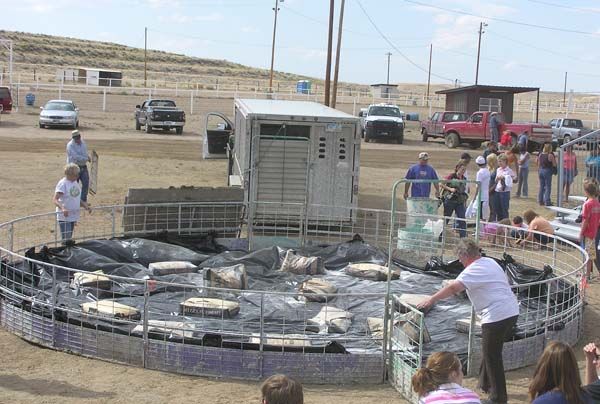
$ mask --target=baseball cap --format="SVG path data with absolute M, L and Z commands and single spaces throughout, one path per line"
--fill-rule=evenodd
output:
M 71 136 L 72 138 L 79 137 L 81 136 L 80 132 L 78 130 L 74 130 L 71 132 Z
M 482 156 L 478 156 L 475 161 L 477 165 L 485 165 L 486 163 L 486 161 L 484 157 Z
M 418 159 L 421 160 L 428 160 L 429 158 L 429 156 L 427 152 L 421 152 L 419 155 Z

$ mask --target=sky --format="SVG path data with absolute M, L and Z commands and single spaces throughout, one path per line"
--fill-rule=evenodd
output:
M 364 84 L 385 83 L 387 71 L 386 53 L 390 52 L 390 83 L 426 83 L 429 58 L 429 46 L 433 46 L 431 83 L 450 84 L 457 80 L 463 85 L 474 84 L 479 24 L 486 23 L 482 36 L 479 84 L 526 86 L 538 86 L 547 91 L 563 91 L 565 72 L 568 72 L 567 90 L 579 92 L 600 92 L 600 4 L 599 0 L 346 0 L 340 59 L 339 80 Z M 112 42 L 144 48 L 144 28 L 148 27 L 148 48 L 213 59 L 223 59 L 255 67 L 270 68 L 275 0 L 0 0 L 1 19 L 0 29 L 13 30 Z M 321 78 L 325 77 L 329 0 L 280 0 L 277 27 L 275 58 L 275 70 Z M 334 49 L 341 0 L 336 0 Z

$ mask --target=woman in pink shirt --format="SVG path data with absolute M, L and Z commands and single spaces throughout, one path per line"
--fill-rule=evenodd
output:
M 568 200 L 570 192 L 570 186 L 575 178 L 578 174 L 576 154 L 574 152 L 572 146 L 568 146 L 565 151 L 563 155 L 563 175 L 564 181 L 563 188 L 563 192 L 565 196 L 565 200 L 569 201 Z
M 419 404 L 480 404 L 481 402 L 477 394 L 470 390 L 461 386 L 463 379 L 462 365 L 457 355 L 451 352 L 435 352 L 429 356 L 424 367 L 418 369 L 411 379 L 413 389 L 419 396 Z

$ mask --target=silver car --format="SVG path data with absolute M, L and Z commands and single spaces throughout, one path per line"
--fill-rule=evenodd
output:
M 79 127 L 79 110 L 76 106 L 73 101 L 67 100 L 49 100 L 41 110 L 39 120 L 39 127 L 42 128 L 56 126 L 69 127 L 74 129 Z

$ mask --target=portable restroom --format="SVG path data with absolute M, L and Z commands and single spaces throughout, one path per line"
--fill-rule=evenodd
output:
M 359 118 L 315 102 L 278 100 L 236 99 L 234 115 L 235 119 L 234 142 L 230 165 L 230 185 L 239 184 L 243 187 L 245 200 L 251 204 L 255 204 L 261 212 L 288 212 L 290 216 L 299 215 L 303 207 L 308 206 L 306 218 L 310 221 L 330 221 L 351 220 L 352 208 L 357 206 L 360 145 L 360 127 Z M 291 204 L 297 204 L 296 208 L 290 209 Z M 313 205 L 325 205 L 329 208 L 318 207 Z
M 299 80 L 297 83 L 297 93 L 304 94 L 310 94 L 311 90 L 311 81 L 307 80 Z

